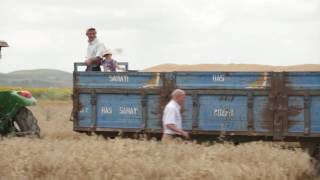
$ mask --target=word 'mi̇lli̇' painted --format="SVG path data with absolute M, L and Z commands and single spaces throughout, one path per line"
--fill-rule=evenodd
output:
M 224 74 L 219 74 L 221 73 L 217 74 L 213 74 L 212 79 L 214 81 L 222 82 L 225 81 L 225 77 Z
M 138 109 L 137 107 L 121 106 L 120 106 L 118 110 L 119 114 L 126 115 L 137 115 L 138 113 Z M 101 109 L 101 113 L 104 114 L 113 114 L 113 108 L 108 106 L 102 106 Z
M 216 108 L 218 109 L 214 109 L 213 112 L 213 116 L 220 117 L 233 117 L 234 115 L 234 109 L 226 108 Z
M 109 76 L 109 81 L 112 82 L 129 82 L 129 77 L 125 75 L 121 76 L 122 75 L 112 75 L 114 76 Z

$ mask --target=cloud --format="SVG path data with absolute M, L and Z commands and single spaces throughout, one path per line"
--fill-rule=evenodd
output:
M 84 34 L 85 29 L 92 26 L 97 28 L 99 38 L 111 49 L 121 48 L 124 52 L 115 57 L 121 61 L 130 61 L 130 66 L 139 69 L 162 63 L 230 63 L 281 64 L 320 63 L 320 54 L 318 50 L 320 43 L 320 1 L 316 0 L 257 0 L 215 0 L 163 0 L 159 1 L 141 0 L 129 1 L 125 0 L 111 1 L 94 0 L 90 1 L 79 0 L 75 1 L 34 0 L 32 1 L 2 0 L 0 10 L 0 15 L 2 19 L 0 30 L 0 38 L 8 41 L 11 46 L 3 51 L 4 59 L 0 61 L 0 72 L 6 72 L 19 69 L 32 68 L 53 68 L 71 71 L 73 62 L 83 60 L 87 43 Z

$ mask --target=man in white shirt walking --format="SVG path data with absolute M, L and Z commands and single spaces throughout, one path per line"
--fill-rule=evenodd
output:
M 178 136 L 181 136 L 187 139 L 189 138 L 189 136 L 188 132 L 187 132 L 182 129 L 182 125 L 181 108 L 184 104 L 185 98 L 185 92 L 180 89 L 176 89 L 172 92 L 171 96 L 171 100 L 166 106 L 163 113 L 163 119 L 162 117 L 163 127 L 163 135 L 162 140 L 172 139 Z
M 88 41 L 87 56 L 85 62 L 87 66 L 87 71 L 101 71 L 100 67 L 103 54 L 103 53 L 106 49 L 104 44 L 97 39 L 96 34 L 97 33 L 95 28 L 89 28 L 86 32 L 87 38 L 88 36 Z M 92 65 L 96 65 L 92 67 L 91 67 Z

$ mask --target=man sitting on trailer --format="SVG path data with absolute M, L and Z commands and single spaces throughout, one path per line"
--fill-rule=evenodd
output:
M 88 41 L 87 56 L 85 62 L 87 66 L 86 72 L 87 71 L 101 71 L 101 69 L 100 67 L 103 53 L 106 49 L 104 44 L 97 39 L 96 34 L 96 29 L 94 28 L 89 28 L 86 32 L 87 38 L 88 36 Z
M 171 100 L 166 106 L 163 113 L 163 120 L 162 118 L 163 124 L 163 129 L 164 129 L 163 133 L 162 140 L 168 140 L 172 139 L 176 137 L 182 137 L 187 139 L 190 137 L 189 136 L 188 132 L 184 131 L 182 128 L 182 123 L 181 108 L 184 104 L 185 98 L 185 92 L 180 89 L 176 89 L 172 92 L 171 96 Z

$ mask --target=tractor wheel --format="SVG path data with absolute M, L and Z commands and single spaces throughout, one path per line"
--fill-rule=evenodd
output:
M 33 136 L 40 137 L 40 129 L 38 125 L 37 119 L 34 116 L 32 112 L 28 109 L 24 107 L 19 110 L 14 119 L 14 124 L 17 130 L 16 135 L 21 136 Z

